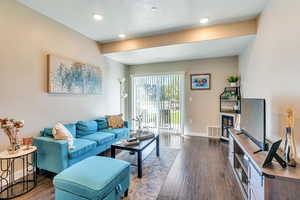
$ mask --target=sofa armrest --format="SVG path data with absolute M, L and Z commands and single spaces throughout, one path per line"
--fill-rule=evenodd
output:
M 68 167 L 68 146 L 67 141 L 63 140 L 56 140 L 50 137 L 45 137 L 41 136 L 43 137 L 37 137 L 33 139 L 33 143 L 37 148 L 37 164 L 38 168 L 46 170 L 51 172 L 58 173 Z
M 130 129 L 131 128 L 131 124 L 129 120 L 125 120 L 124 123 L 124 125 L 125 127 Z

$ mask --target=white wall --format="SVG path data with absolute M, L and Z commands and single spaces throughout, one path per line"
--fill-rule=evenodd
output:
M 238 72 L 238 57 L 225 57 L 221 58 L 217 58 L 197 60 L 173 62 L 129 66 L 129 75 L 140 74 L 149 74 L 165 72 L 175 72 L 182 71 L 186 72 L 185 79 L 185 117 L 184 121 L 185 127 L 185 134 L 202 135 L 207 135 L 207 126 L 219 126 L 219 95 L 223 92 L 224 88 L 228 84 L 226 80 L 230 75 L 236 75 Z M 212 77 L 211 90 L 197 91 L 190 91 L 190 74 L 194 74 L 205 73 L 211 73 Z M 191 119 L 193 123 L 189 123 Z
M 25 120 L 25 126 L 21 133 L 21 137 L 26 136 L 36 135 L 41 129 L 59 121 L 66 123 L 95 118 L 95 117 L 113 113 L 119 113 L 119 87 L 118 78 L 125 76 L 125 67 L 119 63 L 106 59 L 100 55 L 96 42 L 91 40 L 76 32 L 12 0 L 1 0 L 0 5 L 0 113 L 0 117 L 8 117 Z M 104 70 L 103 95 L 50 95 L 46 93 L 47 76 L 46 69 L 46 61 L 45 54 L 48 52 L 71 58 L 99 66 Z M 8 139 L 0 130 L 0 149 L 5 148 L 8 144 Z
M 294 108 L 296 115 L 295 132 L 299 153 L 300 147 L 300 64 L 299 60 L 300 56 L 300 28 L 299 24 L 300 14 L 300 1 L 294 0 L 271 0 L 260 17 L 258 31 L 256 39 L 239 58 L 240 71 L 242 79 L 242 92 L 245 97 L 251 97 L 266 98 L 267 102 L 267 135 L 271 140 L 275 140 L 282 136 L 284 129 L 285 112 L 288 107 Z

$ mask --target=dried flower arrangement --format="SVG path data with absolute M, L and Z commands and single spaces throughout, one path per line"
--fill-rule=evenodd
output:
M 19 129 L 23 127 L 24 127 L 24 121 L 22 120 L 9 119 L 7 118 L 1 119 L 0 117 L 0 128 L 4 130 L 4 132 L 8 137 L 10 142 L 10 146 L 8 150 L 9 153 L 12 154 L 16 153 L 20 148 L 20 145 L 18 139 Z

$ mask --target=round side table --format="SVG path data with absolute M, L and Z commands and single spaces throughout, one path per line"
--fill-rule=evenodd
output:
M 0 164 L 1 168 L 0 175 L 0 199 L 11 199 L 22 195 L 32 190 L 37 184 L 37 171 L 36 173 L 37 168 L 36 164 L 37 158 L 37 148 L 34 146 L 30 146 L 28 149 L 24 146 L 22 146 L 18 153 L 13 154 L 9 154 L 7 150 L 0 153 Z

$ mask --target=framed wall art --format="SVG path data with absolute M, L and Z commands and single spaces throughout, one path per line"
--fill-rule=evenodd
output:
M 191 90 L 209 90 L 211 87 L 211 74 L 209 73 L 205 73 L 207 74 L 191 74 L 190 76 L 190 80 Z
M 49 54 L 47 56 L 48 80 L 48 93 L 57 94 L 101 94 L 102 90 L 102 71 L 100 67 L 92 65 L 85 63 L 75 61 L 71 59 Z

